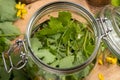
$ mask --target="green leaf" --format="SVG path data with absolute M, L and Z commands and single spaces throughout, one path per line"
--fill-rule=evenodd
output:
M 43 62 L 46 63 L 52 63 L 56 58 L 56 56 L 52 54 L 49 50 L 50 49 L 41 49 L 37 52 L 39 53 L 35 53 L 36 56 L 40 58 L 42 58 Z
M 75 65 L 73 65 L 74 57 L 75 56 L 68 56 L 60 60 L 59 67 L 62 68 L 69 68 Z
M 74 79 L 72 80 L 76 79 L 74 80 L 81 80 L 86 77 L 89 73 L 91 69 L 91 68 L 92 67 L 88 66 L 86 67 L 77 73 L 76 73 L 70 76 L 73 76 Z
M 57 60 L 55 61 L 50 65 L 53 67 L 59 67 L 60 60 Z
M 64 32 L 65 29 L 60 21 L 57 21 L 59 20 L 53 17 L 51 17 L 49 23 L 48 21 L 48 25 L 49 26 L 45 27 L 38 32 L 37 33 L 37 37 L 39 37 L 47 35 L 53 35 L 59 33 Z
M 46 63 L 52 63 L 55 59 L 56 57 L 48 50 L 50 49 L 40 49 L 42 46 L 41 42 L 36 38 L 31 38 L 31 46 L 33 50 L 33 51 L 37 57 L 42 58 L 44 59 L 42 60 Z
M 27 80 L 34 80 L 35 77 L 40 75 L 41 77 L 43 73 L 43 70 L 39 68 L 37 64 L 35 64 L 31 58 L 28 58 L 28 62 L 24 68 L 25 71 L 27 75 L 30 79 Z
M 7 49 L 8 49 L 10 45 L 10 41 L 6 38 L 2 37 L 0 39 L 0 53 L 1 53 Z
M 86 49 L 89 54 L 90 52 L 90 55 L 93 53 L 95 46 L 91 44 L 90 44 L 86 46 Z
M 48 23 L 50 28 L 52 29 L 56 29 L 56 30 L 64 26 L 62 24 L 57 18 L 55 18 L 51 16 L 50 19 L 50 21 Z
M 0 29 L 0 34 L 1 36 L 2 32 Z
M 5 36 L 9 39 L 13 39 L 17 36 L 20 35 L 20 30 L 15 26 L 14 26 L 12 22 L 1 22 L 0 25 L 0 30 L 2 31 L 2 35 L 1 33 L 0 36 Z
M 75 40 L 71 42 L 71 48 L 74 50 L 79 50 L 81 47 L 80 41 L 82 40 Z
M 73 26 L 75 30 L 74 34 L 75 36 L 76 34 L 75 39 L 81 39 L 81 37 L 83 34 L 82 29 L 83 29 L 87 26 L 85 24 L 77 21 L 73 21 L 75 22 L 71 25 Z
M 7 73 L 4 66 L 2 56 L 0 53 L 0 80 L 9 80 L 9 79 L 11 75 L 11 73 Z
M 32 49 L 34 50 L 32 51 L 38 51 L 38 49 L 42 47 L 42 45 L 40 41 L 39 42 L 38 38 L 31 38 L 30 40 Z
M 58 19 L 61 23 L 62 21 L 63 26 L 64 26 L 68 25 L 72 17 L 71 18 L 71 13 L 66 11 L 67 12 L 63 11 L 61 12 L 59 12 Z
M 111 0 L 111 4 L 114 6 L 120 6 L 120 0 Z
M 76 77 L 77 76 L 72 75 L 68 75 L 70 76 L 65 76 L 65 80 L 81 80 Z
M 17 11 L 15 8 L 15 4 L 16 4 L 15 0 L 8 0 L 10 1 L 6 0 L 0 0 L 0 22 L 3 21 L 13 21 L 17 19 L 16 13 Z
M 62 60 L 57 60 L 52 63 L 51 66 L 54 67 L 65 68 L 69 68 L 75 66 L 73 65 L 74 57 L 75 56 L 67 56 L 67 57 L 60 59 Z
M 69 21 L 69 25 L 68 23 L 66 30 L 63 34 L 62 40 L 63 38 L 63 43 L 65 43 L 65 44 L 69 41 L 74 40 L 72 41 L 80 39 L 83 34 L 81 31 L 81 28 L 83 25 L 73 20 L 74 21 Z
M 57 80 L 57 75 L 55 74 L 49 73 L 47 72 L 44 74 L 45 80 Z
M 87 60 L 85 55 L 84 57 L 84 55 L 80 50 L 78 53 L 77 51 L 75 58 L 74 65 L 79 65 L 83 63 L 85 62 L 83 61 Z
M 6 72 L 4 66 L 0 66 L 0 80 L 9 80 L 11 74 Z
M 13 71 L 14 78 L 12 79 L 15 80 L 28 80 L 28 77 L 26 73 L 23 72 L 25 71 L 19 70 L 15 71 Z
M 63 34 L 62 38 L 63 44 L 67 44 L 68 42 L 69 40 L 70 42 L 71 35 L 73 31 L 74 30 L 70 27 L 69 26 Z

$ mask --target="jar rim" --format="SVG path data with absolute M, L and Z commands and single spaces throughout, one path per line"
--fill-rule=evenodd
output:
M 77 66 L 70 68 L 60 69 L 62 68 L 55 68 L 48 65 L 47 65 L 36 58 L 36 56 L 35 56 L 33 51 L 32 50 L 30 40 L 30 36 L 33 24 L 34 24 L 38 17 L 38 15 L 40 15 L 44 9 L 49 8 L 50 10 L 50 7 L 56 5 L 56 6 L 60 6 L 65 5 L 72 6 L 78 9 L 87 15 L 87 18 L 88 16 L 91 20 L 95 28 L 97 27 L 97 23 L 95 19 L 92 15 L 92 14 L 79 4 L 73 3 L 74 2 L 62 1 L 58 1 L 50 3 L 49 3 L 40 8 L 39 9 L 31 18 L 28 24 L 28 27 L 26 33 L 26 37 L 25 35 L 27 45 L 30 52 L 30 54 L 33 60 L 34 61 L 40 64 L 37 65 L 48 71 L 53 73 L 66 74 L 70 74 L 74 72 L 78 71 L 84 68 L 94 60 L 97 54 L 97 52 L 99 48 L 101 40 L 102 37 L 101 37 L 99 29 L 96 29 L 96 33 L 97 35 L 95 36 L 96 38 L 95 48 L 91 56 L 83 63 Z

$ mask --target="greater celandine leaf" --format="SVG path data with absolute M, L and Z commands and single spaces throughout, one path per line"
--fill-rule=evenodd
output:
M 15 8 L 15 4 L 16 4 L 15 0 L 8 0 L 10 1 L 6 0 L 0 0 L 0 22 L 7 21 L 15 21 L 17 18 L 16 14 L 17 10 Z

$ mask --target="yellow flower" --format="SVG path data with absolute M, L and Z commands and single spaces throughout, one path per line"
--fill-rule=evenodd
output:
M 23 20 L 25 16 L 25 14 L 22 14 L 21 17 Z
M 21 12 L 22 14 L 26 14 L 27 12 L 27 10 L 26 9 L 22 9 Z
M 20 9 L 25 9 L 26 4 L 25 6 L 25 4 L 21 4 Z
M 19 3 L 15 5 L 16 10 L 17 9 L 20 9 L 21 7 L 21 2 L 19 2 Z
M 21 15 L 21 10 L 18 10 L 17 13 L 17 17 L 20 17 Z
M 114 58 L 112 62 L 112 64 L 116 64 L 117 62 L 117 58 Z
M 108 63 L 115 64 L 117 63 L 117 58 L 113 57 L 106 57 L 106 60 Z
M 17 3 L 19 4 L 16 4 L 15 8 L 18 10 L 16 15 L 18 16 L 16 17 L 19 17 L 23 19 L 24 19 L 25 14 L 27 14 L 27 10 L 25 8 L 26 5 L 25 4 L 21 4 L 21 2 Z
M 104 80 L 104 78 L 103 74 L 99 73 L 98 76 L 99 80 Z
M 102 59 L 99 59 L 98 62 L 98 64 L 103 65 L 103 63 Z

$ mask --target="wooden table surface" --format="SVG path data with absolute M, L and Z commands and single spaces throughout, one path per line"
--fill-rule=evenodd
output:
M 120 80 L 120 67 L 117 65 L 98 65 L 97 62 L 94 68 L 91 72 L 86 78 L 85 80 L 99 80 L 98 78 L 98 74 L 101 73 L 104 75 L 105 80 Z M 35 2 L 28 5 L 27 6 L 28 13 L 25 17 L 25 19 L 20 19 L 14 23 L 17 27 L 18 26 L 22 34 L 25 34 L 26 28 L 27 25 L 31 17 L 36 10 L 42 6 L 50 2 L 56 1 L 60 1 L 58 0 L 39 0 Z M 103 7 L 96 7 L 96 8 L 87 4 L 86 0 L 67 0 L 65 1 L 70 1 L 74 2 L 83 6 L 88 10 L 93 13 L 95 13 L 101 10 Z M 23 38 L 23 36 L 18 37 L 21 38 Z

